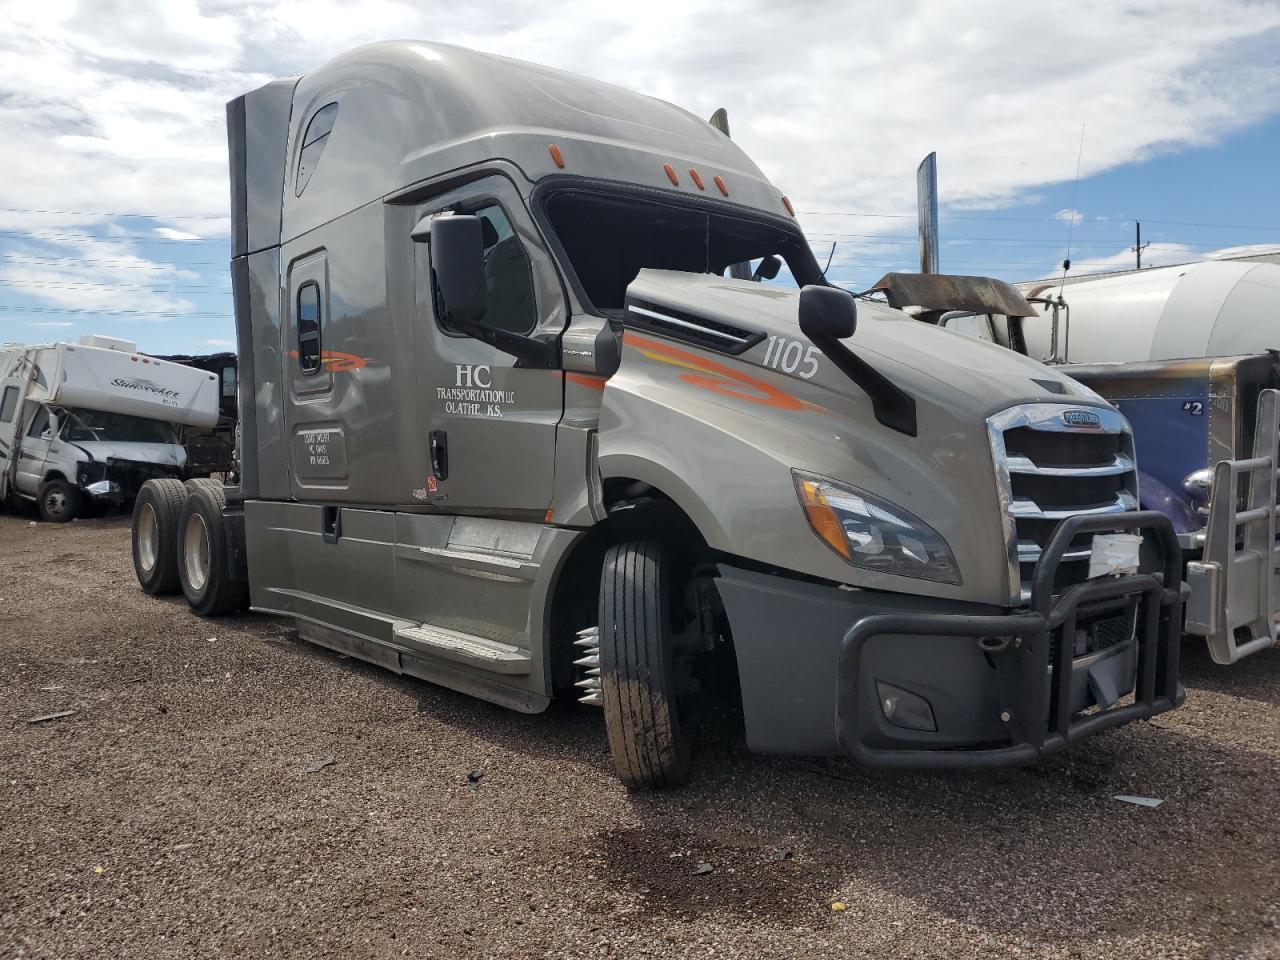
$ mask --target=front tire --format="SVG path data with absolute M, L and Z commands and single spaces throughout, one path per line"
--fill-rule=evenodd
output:
M 650 540 L 613 545 L 605 554 L 602 571 L 599 612 L 601 694 L 611 754 L 618 777 L 632 790 L 668 788 L 687 782 L 689 769 L 689 743 L 678 714 L 668 587 L 672 563 L 663 545 Z
M 144 483 L 134 503 L 131 537 L 134 571 L 140 585 L 146 593 L 157 596 L 176 593 L 180 587 L 177 551 L 179 520 L 187 492 L 181 481 L 169 478 L 155 478 Z
M 64 479 L 52 479 L 41 486 L 38 497 L 38 506 L 41 518 L 47 522 L 64 523 L 75 519 L 83 510 L 83 497 L 79 489 Z
M 203 617 L 223 616 L 243 609 L 248 602 L 247 582 L 231 578 L 225 522 L 222 516 L 225 499 L 223 488 L 209 485 L 196 485 L 187 488 L 187 496 L 180 515 L 176 548 L 177 565 L 183 592 L 192 611 Z

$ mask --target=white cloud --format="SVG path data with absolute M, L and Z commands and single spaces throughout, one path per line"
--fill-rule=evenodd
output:
M 8 248 L 0 262 L 0 290 L 26 295 L 67 310 L 117 313 L 140 320 L 164 319 L 194 309 L 194 304 L 181 291 L 200 278 L 196 272 L 139 256 L 131 240 L 104 239 L 77 232 L 36 233 L 21 244 Z
M 1085 131 L 1081 178 L 1163 152 L 1210 144 L 1274 111 L 1280 100 L 1280 4 L 1236 1 L 1171 0 L 1157 7 L 1092 0 L 1015 5 L 1003 0 L 866 5 L 820 0 L 794 12 L 761 0 L 745 0 L 730 12 L 710 0 L 657 0 L 640 8 L 574 0 L 550 6 L 530 0 L 477 0 L 463 5 L 429 5 L 400 0 L 102 0 L 90 4 L 45 0 L 38 4 L 6 4 L 0 23 L 0 209 L 101 211 L 90 215 L 0 211 L 0 230 L 42 230 L 45 237 L 120 223 L 113 213 L 156 214 L 145 228 L 168 240 L 227 236 L 228 193 L 224 108 L 227 100 L 274 77 L 305 72 L 348 47 L 376 39 L 415 36 L 446 41 L 588 74 L 673 101 L 701 116 L 727 106 L 735 138 L 803 211 L 889 212 L 902 219 L 867 219 L 803 214 L 807 231 L 876 237 L 914 227 L 914 166 L 931 149 L 939 152 L 941 195 L 954 207 L 981 209 L 1029 199 L 1040 188 L 1074 178 L 1082 123 Z M 186 299 L 172 292 L 91 288 L 84 283 L 123 285 L 143 272 L 64 266 L 64 270 L 21 270 L 28 294 L 57 305 L 125 304 L 134 309 L 181 310 Z M 835 260 L 908 249 L 842 243 Z M 135 250 L 123 237 L 115 251 L 123 257 Z M 1045 37 L 1062 56 L 1042 50 Z M 0 279 L 14 273 L 0 260 Z M 1163 255 L 1154 243 L 1146 258 Z
M 218 348 L 231 349 L 235 347 L 235 343 L 231 340 L 219 338 L 213 338 L 202 341 L 200 345 Z
M 1280 254 L 1280 244 L 1258 244 L 1234 246 L 1207 251 L 1186 244 L 1170 242 L 1151 242 L 1143 246 L 1142 267 L 1146 268 L 1190 263 L 1211 259 L 1220 259 L 1261 254 Z M 1098 257 L 1073 259 L 1070 276 L 1129 270 L 1136 268 L 1136 256 L 1131 246 L 1117 250 L 1114 254 Z M 1060 263 L 1045 268 L 1040 278 L 1061 276 Z
M 1069 208 L 1065 208 L 1058 211 L 1054 214 L 1054 218 L 1062 222 L 1081 223 L 1084 219 L 1084 215 L 1079 211 Z
M 36 328 L 66 328 L 76 325 L 70 321 L 31 321 L 25 325 Z
M 1280 243 L 1264 243 L 1233 246 L 1213 251 L 1207 255 L 1208 258 L 1215 259 L 1250 256 L 1265 254 L 1280 255 Z
M 178 241 L 195 241 L 201 239 L 199 234 L 167 227 L 158 227 L 153 230 L 157 235 L 163 238 Z

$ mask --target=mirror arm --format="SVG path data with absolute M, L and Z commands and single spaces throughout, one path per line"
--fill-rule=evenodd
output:
M 837 368 L 862 389 L 871 399 L 876 419 L 885 426 L 911 437 L 918 436 L 915 402 L 912 397 L 856 355 L 835 338 L 818 336 L 809 338 Z
M 485 343 L 516 358 L 526 367 L 554 369 L 560 366 L 555 339 L 543 339 L 521 335 L 489 327 L 477 322 L 450 317 L 449 326 L 461 333 Z

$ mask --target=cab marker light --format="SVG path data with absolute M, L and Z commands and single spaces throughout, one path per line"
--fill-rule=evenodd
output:
M 549 153 L 557 168 L 563 169 L 566 165 L 560 148 L 555 143 L 549 144 Z
M 721 176 L 715 174 L 713 181 L 722 194 L 722 195 L 727 197 L 729 194 L 726 183 Z
M 699 190 L 704 190 L 705 188 L 704 183 L 698 171 L 694 168 L 690 168 L 689 173 L 694 183 Z
M 794 208 L 788 197 L 784 195 L 781 199 L 784 206 L 789 214 L 794 218 L 796 216 Z
M 678 186 L 679 182 L 677 174 L 672 164 L 667 163 L 662 166 L 665 172 L 672 185 Z

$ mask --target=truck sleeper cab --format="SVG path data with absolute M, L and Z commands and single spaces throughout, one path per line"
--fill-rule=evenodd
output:
M 251 608 L 292 617 L 307 640 L 529 713 L 567 692 L 602 708 L 616 771 L 631 788 L 673 786 L 689 773 L 688 711 L 699 704 L 697 677 L 729 660 L 740 681 L 748 745 L 754 750 L 849 754 L 869 765 L 985 766 L 1029 761 L 1098 729 L 1175 707 L 1180 586 L 1167 563 L 1152 572 L 1124 562 L 1089 580 L 1086 562 L 1141 529 L 1155 548 L 1174 542 L 1165 517 L 1138 512 L 1129 425 L 1095 395 L 1010 352 L 953 338 L 827 286 L 786 200 L 723 132 L 673 106 L 584 78 L 438 44 L 390 43 L 358 48 L 299 80 L 277 81 L 228 105 L 242 436 L 238 487 L 148 485 L 138 502 L 153 518 L 133 544 L 140 583 L 153 594 L 180 588 L 200 614 Z M 765 283 L 785 267 L 793 286 Z

